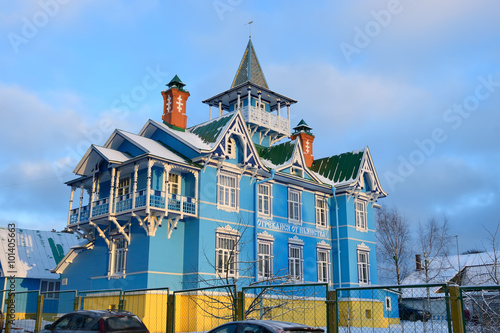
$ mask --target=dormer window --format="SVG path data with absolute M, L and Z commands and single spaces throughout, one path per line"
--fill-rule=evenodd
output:
M 300 177 L 303 177 L 303 172 L 302 168 L 296 167 L 291 167 L 290 173 L 293 175 Z

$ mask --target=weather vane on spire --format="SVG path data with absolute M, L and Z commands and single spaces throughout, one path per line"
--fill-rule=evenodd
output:
M 249 38 L 251 38 L 251 24 L 254 22 L 252 21 L 251 21 L 246 24 L 244 25 L 249 25 Z

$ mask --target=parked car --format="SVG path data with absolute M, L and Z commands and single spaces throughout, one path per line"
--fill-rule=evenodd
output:
M 77 310 L 63 316 L 53 323 L 46 325 L 40 333 L 57 333 L 68 332 L 75 333 L 80 332 L 97 331 L 101 333 L 111 332 L 116 333 L 150 333 L 139 317 L 128 311 L 104 310 Z
M 431 318 L 431 314 L 429 311 L 416 309 L 401 303 L 399 303 L 399 316 L 401 320 L 408 320 L 414 322 L 418 320 L 423 321 L 421 322 L 426 322 Z
M 1 310 L 0 313 L 0 333 L 4 332 L 3 331 L 4 325 L 4 321 L 5 319 L 3 314 Z
M 219 326 L 209 331 L 208 333 L 293 333 L 324 333 L 324 330 L 320 328 L 316 328 L 305 325 L 280 321 L 264 320 L 247 320 L 243 321 L 239 321 L 227 323 Z

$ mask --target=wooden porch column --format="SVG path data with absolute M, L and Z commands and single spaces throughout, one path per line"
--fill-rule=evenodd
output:
M 280 100 L 281 99 L 277 98 L 277 114 L 279 118 L 280 116 Z
M 69 205 L 68 217 L 67 224 L 69 225 L 70 223 L 72 207 L 73 203 L 73 199 L 74 193 L 76 188 L 73 185 L 71 188 L 71 192 L 70 196 Z
M 237 110 L 240 110 L 241 109 L 240 105 L 241 99 L 241 91 L 238 91 L 237 94 Z
M 166 164 L 164 164 L 164 180 L 162 186 L 162 190 L 165 195 L 165 209 L 168 210 L 169 192 L 169 175 L 171 167 L 170 165 Z
M 251 98 L 251 89 L 250 85 L 247 89 L 248 107 L 248 111 L 250 116 Z
M 113 201 L 114 196 L 115 178 L 115 169 L 113 166 L 111 169 L 111 178 L 110 189 L 109 200 L 109 204 L 108 209 L 110 215 L 113 211 L 112 209 L 114 200 Z
M 146 195 L 146 214 L 148 214 L 149 216 L 150 210 L 150 203 L 151 183 L 151 167 L 152 167 L 150 158 L 149 160 L 148 158 L 147 165 L 148 169 L 147 170 L 147 176 Z
M 223 112 L 222 109 L 222 102 L 223 101 L 219 100 L 219 117 L 221 117 Z
M 198 172 L 194 172 L 195 182 L 195 198 L 196 202 L 195 205 L 196 209 L 195 214 L 198 215 L 198 207 L 199 197 L 198 199 L 199 191 Z
M 96 184 L 97 181 L 96 174 L 94 171 L 93 176 L 92 187 L 91 194 L 89 202 L 89 221 L 92 216 L 94 200 L 95 200 Z
M 209 106 L 209 111 L 210 109 L 209 114 L 209 120 L 213 119 L 212 118 L 212 103 L 210 103 Z
M 136 208 L 135 207 L 135 202 L 137 193 L 137 180 L 138 174 L 139 164 L 134 164 L 134 176 L 133 180 L 132 197 L 132 209 Z
M 79 206 L 78 219 L 78 223 L 80 223 L 81 210 L 83 201 L 83 196 L 84 190 L 83 183 L 80 187 L 80 197 Z

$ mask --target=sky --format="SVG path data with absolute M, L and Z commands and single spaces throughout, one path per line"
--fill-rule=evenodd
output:
M 191 95 L 187 103 L 188 127 L 209 119 L 209 108 L 200 101 L 229 89 L 246 46 L 251 28 L 252 41 L 270 89 L 299 101 L 291 107 L 291 126 L 303 119 L 313 128 L 315 159 L 369 147 L 382 185 L 389 196 L 379 201 L 382 206 L 398 208 L 410 221 L 415 239 L 418 224 L 432 218 L 448 218 L 451 235 L 458 235 L 460 252 L 488 247 L 488 229 L 493 232 L 500 220 L 500 107 L 500 2 L 492 0 L 310 1 L 251 1 L 247 0 L 155 1 L 40 0 L 1 2 L 0 7 L 0 227 L 14 222 L 18 228 L 63 230 L 67 222 L 70 188 L 63 182 L 76 178 L 72 171 L 92 142 L 101 146 L 116 127 L 136 134 L 149 119 L 160 121 L 163 110 L 161 91 L 174 75 L 178 74 Z M 457 248 L 453 237 L 451 250 Z

